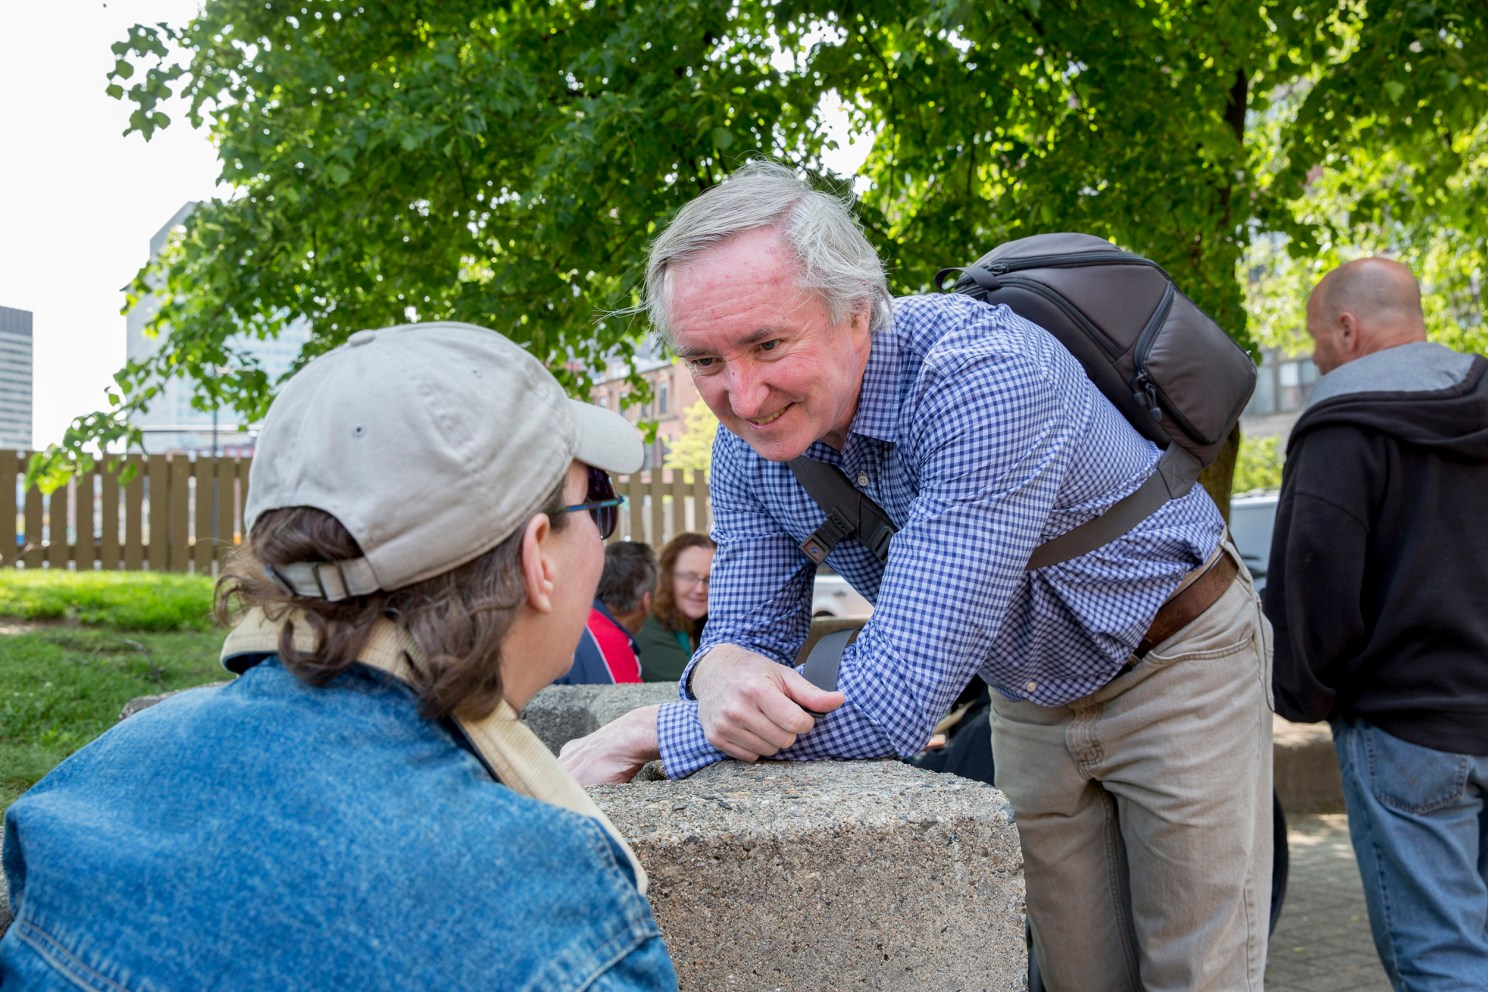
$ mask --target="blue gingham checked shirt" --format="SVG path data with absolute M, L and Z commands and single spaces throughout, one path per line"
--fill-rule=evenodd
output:
M 1165 597 L 1218 546 L 1223 519 L 1201 486 L 1163 506 L 1135 529 L 1087 555 L 1031 573 L 1023 569 L 1034 547 L 1077 526 L 1139 487 L 1160 455 L 1097 390 L 1080 365 L 1052 336 L 1003 307 L 990 307 L 959 294 L 897 299 L 892 327 L 874 335 L 856 414 L 841 452 L 817 441 L 805 454 L 838 466 L 888 512 L 898 526 L 885 567 L 854 537 L 839 543 L 827 561 L 876 607 L 869 623 L 842 657 L 838 685 L 847 700 L 777 758 L 800 759 L 904 756 L 916 753 L 974 672 L 1007 697 L 1053 706 L 1084 696 L 1105 684 L 1132 653 Z M 695 663 L 715 644 L 737 644 L 786 664 L 794 660 L 809 631 L 814 566 L 797 546 L 821 524 L 826 514 L 797 483 L 786 464 L 765 461 L 736 436 L 721 428 L 714 442 L 711 489 L 718 552 L 713 567 L 708 621 Z M 657 727 L 664 769 L 674 779 L 726 757 L 707 742 L 685 682 L 678 702 L 662 705 Z

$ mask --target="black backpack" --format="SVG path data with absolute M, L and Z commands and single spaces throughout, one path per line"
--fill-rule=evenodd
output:
M 1098 237 L 1074 232 L 1030 236 L 1000 245 L 968 268 L 940 270 L 938 284 L 950 273 L 961 272 L 953 290 L 991 304 L 1004 304 L 1050 332 L 1082 363 L 1093 382 L 1143 435 L 1171 453 L 1172 445 L 1194 457 L 1193 475 L 1214 460 L 1254 390 L 1257 374 L 1254 362 L 1215 322 L 1179 290 L 1159 264 L 1123 250 Z
M 1006 242 L 964 269 L 948 268 L 938 273 L 938 285 L 949 273 L 960 272 L 953 290 L 994 305 L 1004 304 L 1054 335 L 1082 364 L 1092 381 L 1138 431 L 1165 450 L 1154 474 L 1137 490 L 1094 519 L 1035 549 L 1026 568 L 1042 568 L 1085 554 L 1123 534 L 1169 500 L 1188 493 L 1202 468 L 1213 461 L 1253 392 L 1257 374 L 1254 362 L 1220 327 L 1177 288 L 1161 266 L 1092 235 L 1055 232 Z M 859 537 L 883 560 L 894 524 L 878 506 L 828 466 L 802 457 L 791 462 L 793 472 L 828 515 L 828 521 L 801 548 L 819 564 L 837 541 L 867 522 Z

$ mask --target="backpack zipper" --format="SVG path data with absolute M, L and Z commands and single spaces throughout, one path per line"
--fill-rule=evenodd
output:
M 1136 389 L 1133 397 L 1147 409 L 1154 420 L 1160 422 L 1165 416 L 1170 418 L 1191 438 L 1201 443 L 1212 443 L 1209 439 L 1202 437 L 1190 422 L 1180 414 L 1153 379 L 1147 365 L 1147 358 L 1154 340 L 1170 313 L 1177 292 L 1171 281 L 1165 288 L 1163 296 L 1148 323 L 1139 336 L 1133 350 L 1133 357 L 1136 374 L 1133 383 Z
M 1137 264 L 1156 269 L 1166 277 L 1167 273 L 1157 263 L 1143 257 L 1123 252 L 1113 248 L 1109 251 L 1100 250 L 1059 255 L 1049 255 L 1029 256 L 991 262 L 981 267 L 997 275 L 1033 268 L 1058 268 L 1079 266 L 1094 263 L 1117 264 Z

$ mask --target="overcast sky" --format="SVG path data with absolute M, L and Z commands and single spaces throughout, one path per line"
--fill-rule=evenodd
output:
M 0 0 L 0 201 L 0 304 L 33 312 L 34 370 L 33 445 L 58 441 L 71 418 L 106 407 L 105 391 L 125 357 L 124 287 L 147 258 L 149 240 L 183 203 L 212 195 L 218 170 L 212 145 L 181 121 L 147 143 L 138 136 L 122 137 L 130 107 L 105 95 L 106 74 L 115 61 L 110 48 L 136 22 L 184 23 L 199 7 L 193 0 Z

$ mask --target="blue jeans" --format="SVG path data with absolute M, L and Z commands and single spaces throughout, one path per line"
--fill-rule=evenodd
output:
M 1488 990 L 1488 758 L 1437 751 L 1401 740 L 1360 719 L 1334 721 L 1332 729 L 1342 775 L 1351 838 L 1360 868 L 1374 943 L 1395 990 Z

